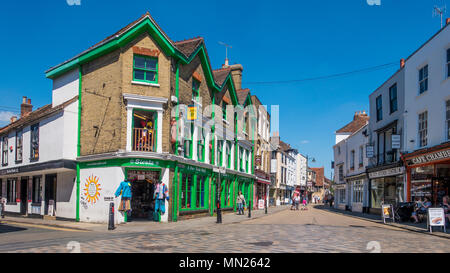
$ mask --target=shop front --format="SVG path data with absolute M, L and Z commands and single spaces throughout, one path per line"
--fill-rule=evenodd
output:
M 368 182 L 366 174 L 365 173 L 363 174 L 357 175 L 350 177 L 346 178 L 349 189 L 351 189 L 350 194 L 349 206 L 350 206 L 352 211 L 355 212 L 365 212 L 365 208 L 367 203 L 366 198 L 365 198 L 368 187 Z
M 407 167 L 407 194 L 408 201 L 417 201 L 422 200 L 426 197 L 432 202 L 433 206 L 439 206 L 442 202 L 442 198 L 447 195 L 449 195 L 450 177 L 450 143 L 449 143 L 404 155 L 403 158 Z
M 368 170 L 370 195 L 369 193 L 369 212 L 375 214 L 380 214 L 382 204 L 389 204 L 396 205 L 400 203 L 405 202 L 405 178 L 404 174 L 405 172 L 405 168 L 401 166 L 385 168 L 375 168 Z
M 6 198 L 5 211 L 8 214 L 18 214 L 30 217 L 47 217 L 69 219 L 73 219 L 74 215 L 73 210 L 68 209 L 75 203 L 72 194 L 75 185 L 74 180 L 76 175 L 74 162 L 67 160 L 59 160 L 49 162 L 27 165 L 0 170 L 0 187 L 1 197 Z
M 255 185 L 255 191 L 254 189 L 255 194 L 254 199 L 255 201 L 254 208 L 263 209 L 266 205 L 268 201 L 268 196 L 269 187 L 271 183 L 271 181 L 260 177 L 257 177 Z
M 347 206 L 347 193 L 346 188 L 347 190 L 347 184 L 343 183 L 339 184 L 336 184 L 334 189 L 335 189 L 336 198 L 335 199 L 335 208 L 342 210 L 346 210 Z

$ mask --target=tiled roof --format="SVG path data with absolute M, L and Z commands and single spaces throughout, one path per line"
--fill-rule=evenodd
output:
M 215 81 L 219 86 L 223 86 L 222 85 L 231 71 L 231 69 L 225 68 L 226 69 L 221 69 L 213 70 L 213 74 L 215 79 Z
M 239 89 L 241 90 L 237 90 L 236 94 L 237 92 L 238 101 L 240 105 L 244 105 L 245 101 L 247 97 L 250 92 L 250 89 Z
M 197 37 L 187 40 L 179 41 L 174 43 L 174 44 L 178 49 L 178 50 L 182 53 L 187 57 L 191 56 L 195 51 L 204 41 L 205 40 L 201 37 Z
M 356 132 L 367 124 L 369 120 L 369 116 L 365 114 L 356 114 L 354 117 L 353 121 L 349 123 L 340 129 L 335 132 L 338 133 L 349 133 L 351 134 Z
M 320 167 L 322 168 L 311 168 L 314 172 L 315 170 L 316 176 L 316 186 L 323 186 L 324 182 L 324 167 Z
M 43 118 L 59 111 L 63 109 L 78 99 L 78 96 L 75 96 L 75 97 L 55 107 L 52 107 L 52 104 L 48 104 L 33 111 L 24 117 L 22 117 L 14 122 L 2 128 L 0 128 L 0 134 L 3 134 L 8 132 L 12 130 L 29 124 L 37 121 Z
M 280 150 L 285 151 L 289 150 L 290 149 L 291 149 L 290 145 L 280 140 L 279 143 Z

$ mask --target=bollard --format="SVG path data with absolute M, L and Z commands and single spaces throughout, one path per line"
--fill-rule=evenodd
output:
M 5 207 L 6 199 L 4 198 L 0 198 L 1 206 L 1 213 L 0 211 L 1 215 L 1 218 L 5 218 Z
M 268 213 L 267 202 L 265 202 L 265 214 L 267 214 Z
M 220 200 L 218 200 L 217 203 L 217 223 L 222 223 L 222 217 L 220 204 Z
M 108 230 L 113 230 L 115 229 L 114 224 L 114 204 L 112 201 L 110 204 L 109 211 L 109 215 Z
M 251 213 L 252 203 L 253 202 L 249 201 L 249 209 L 248 218 L 251 218 Z

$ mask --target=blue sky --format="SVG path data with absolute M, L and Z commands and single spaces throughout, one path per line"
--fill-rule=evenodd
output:
M 51 80 L 45 78 L 44 71 L 70 58 L 110 35 L 148 11 L 173 41 L 199 36 L 204 37 L 213 68 L 219 68 L 224 62 L 225 49 L 217 42 L 221 41 L 233 45 L 228 57 L 231 63 L 239 63 L 244 66 L 243 87 L 247 87 L 267 105 L 280 105 L 280 138 L 301 152 L 315 158 L 317 162 L 309 164 L 315 167 L 326 166 L 325 176 L 330 177 L 330 163 L 333 158 L 334 132 L 352 119 L 355 111 L 369 110 L 368 96 L 398 68 L 400 58 L 405 58 L 441 28 L 439 19 L 431 17 L 433 6 L 446 4 L 450 9 L 450 0 L 381 0 L 381 6 L 369 6 L 366 0 L 268 1 L 264 0 L 254 1 L 143 1 L 81 0 L 81 6 L 69 6 L 66 0 L 50 0 L 46 1 L 5 1 L 0 10 L 1 49 L 0 84 L 0 126 L 6 124 L 11 112 L 18 113 L 22 96 L 28 96 L 36 108 L 51 102 Z M 281 84 L 254 84 L 258 82 L 296 80 L 357 70 L 393 62 L 397 64 L 386 69 L 323 80 Z

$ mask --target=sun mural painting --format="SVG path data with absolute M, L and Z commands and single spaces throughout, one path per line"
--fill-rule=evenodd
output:
M 86 196 L 86 200 L 88 203 L 95 204 L 99 199 L 100 193 L 101 187 L 100 189 L 99 178 L 96 176 L 92 175 L 86 179 L 84 194 Z

